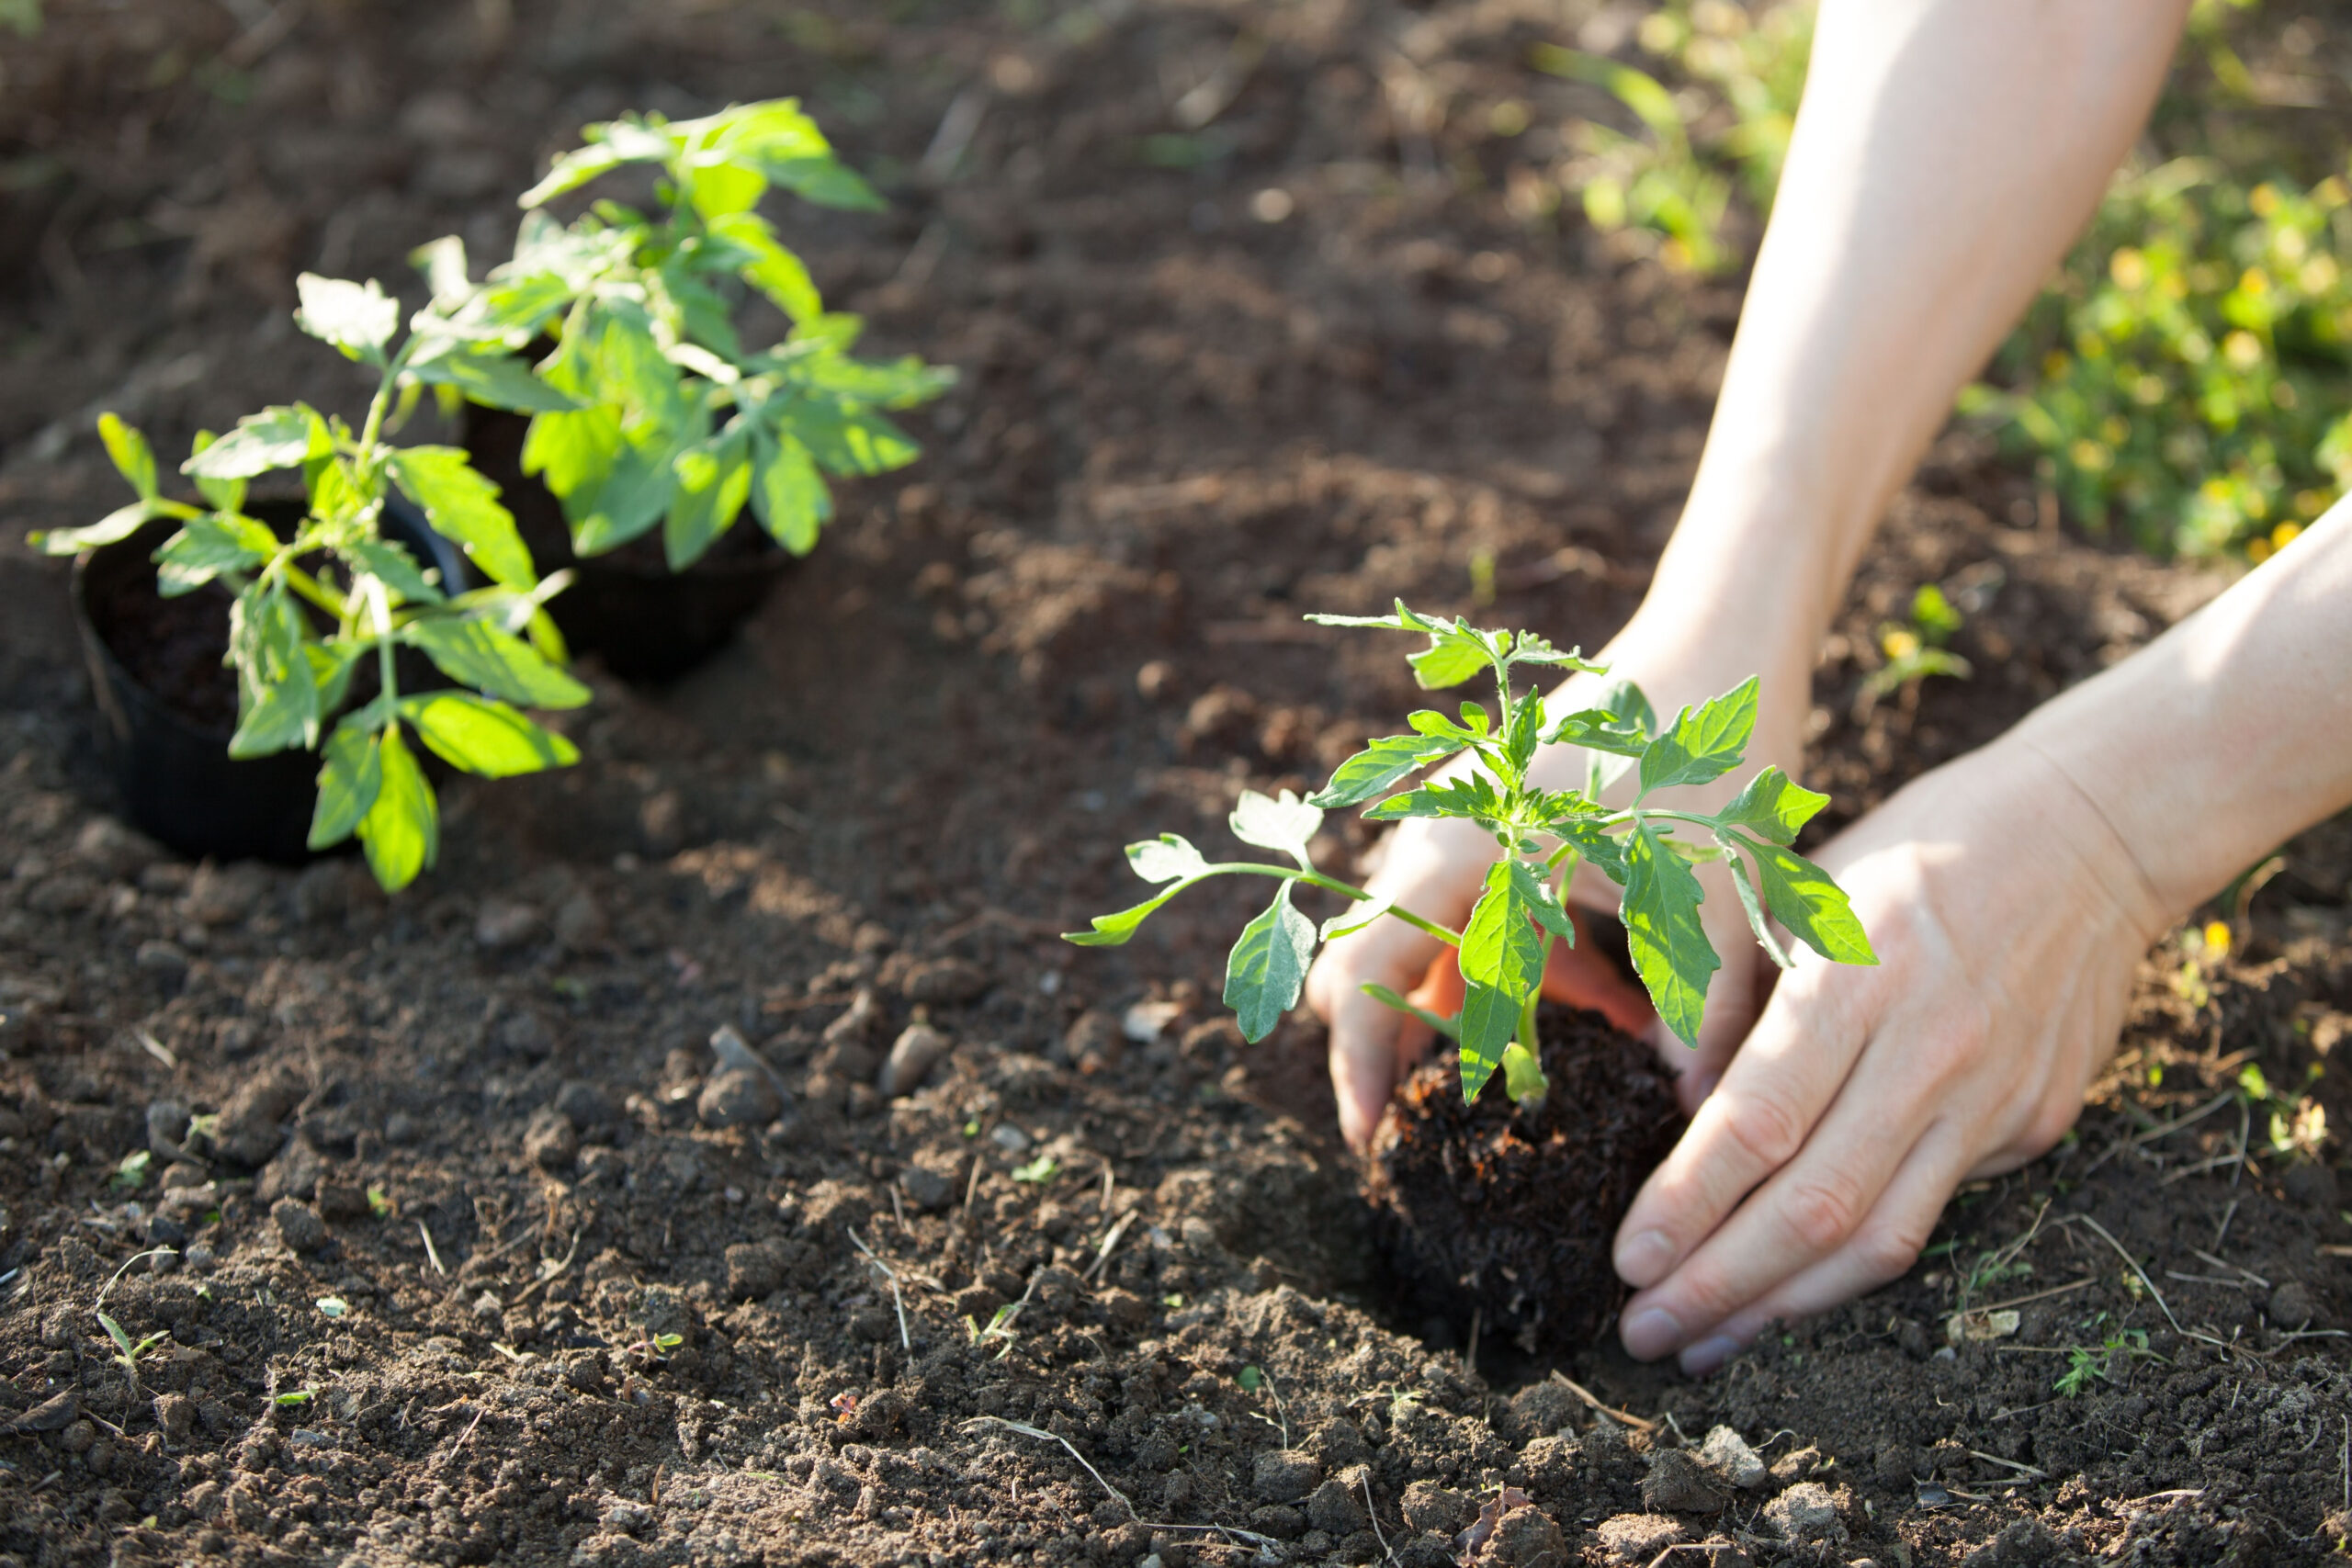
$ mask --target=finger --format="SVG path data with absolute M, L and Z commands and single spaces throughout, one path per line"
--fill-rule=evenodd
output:
M 1719 1325 L 1808 1269 L 1845 1249 L 1860 1232 L 1897 1173 L 1935 1126 L 1936 1100 L 1890 1072 L 1873 1073 L 1867 1060 L 1846 1087 L 1797 1156 L 1758 1188 L 1661 1282 L 1637 1295 L 1624 1309 L 1620 1333 L 1630 1353 L 1646 1359 L 1705 1340 Z
M 1778 967 L 1743 947 L 1733 947 L 1711 990 L 1696 1045 L 1687 1045 L 1662 1025 L 1652 1021 L 1645 1035 L 1675 1072 L 1677 1095 L 1686 1117 L 1696 1115 L 1701 1105 L 1714 1092 L 1731 1061 L 1744 1044 L 1765 1009 L 1781 976 Z M 1736 944 L 1748 940 L 1744 929 L 1729 938 Z
M 1419 982 L 1406 997 L 1409 1002 L 1442 1018 L 1452 1019 L 1459 1015 L 1466 991 L 1466 985 L 1460 972 L 1458 949 L 1444 945 L 1431 961 Z
M 1427 1045 L 1427 1027 L 1363 994 L 1362 986 L 1373 982 L 1400 992 L 1419 983 L 1430 968 L 1432 953 L 1442 956 L 1449 951 L 1434 939 L 1396 922 L 1385 922 L 1329 945 L 1311 968 L 1305 991 L 1309 1004 L 1329 1027 L 1329 1063 L 1343 1137 L 1360 1150 L 1367 1145 L 1397 1078 L 1406 1053 L 1417 1054 Z
M 1574 945 L 1560 942 L 1553 944 L 1544 983 L 1544 995 L 1557 1000 L 1602 1013 L 1613 1026 L 1625 1032 L 1639 1035 L 1655 1023 L 1656 1014 L 1645 991 L 1627 976 L 1589 940 L 1591 915 L 1584 909 L 1570 909 L 1578 937 Z
M 1726 1070 L 1720 1088 L 1700 1106 L 1679 1143 L 1643 1187 L 1620 1227 L 1613 1259 L 1620 1276 L 1638 1289 L 1654 1286 L 1672 1273 L 1753 1189 L 1797 1155 L 1844 1083 L 1871 1032 L 1853 1009 L 1858 987 L 1851 982 L 1823 984 L 1826 963 L 1785 976 L 1770 1005 Z
M 1959 1129 L 1948 1123 L 1939 1126 L 1913 1150 L 1865 1220 L 1839 1250 L 1775 1287 L 1757 1301 L 1726 1318 L 1681 1351 L 1679 1362 L 1686 1374 L 1707 1376 L 1752 1342 L 1771 1322 L 1800 1319 L 1838 1305 L 1902 1276 L 1917 1260 L 1953 1190 L 1965 1175 L 1965 1143 Z

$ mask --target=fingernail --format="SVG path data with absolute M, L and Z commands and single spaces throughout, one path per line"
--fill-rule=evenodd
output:
M 1684 1373 L 1690 1376 L 1707 1376 L 1716 1371 L 1743 1348 L 1732 1337 L 1717 1336 L 1701 1341 L 1684 1349 L 1679 1356 L 1679 1364 Z
M 1646 1229 L 1634 1235 L 1618 1248 L 1616 1263 L 1617 1270 L 1624 1280 L 1637 1289 L 1648 1288 L 1662 1278 L 1673 1260 L 1674 1248 L 1670 1238 L 1658 1229 Z
M 1683 1335 L 1679 1322 L 1664 1309 L 1653 1306 L 1640 1309 L 1623 1322 L 1621 1338 L 1629 1354 L 1640 1360 L 1654 1359 L 1670 1351 Z

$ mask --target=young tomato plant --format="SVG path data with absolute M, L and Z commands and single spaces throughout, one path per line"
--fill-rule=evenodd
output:
M 110 413 L 99 422 L 106 446 L 138 499 L 93 525 L 35 536 L 40 548 L 61 555 L 120 542 L 156 517 L 182 525 L 155 555 L 159 592 L 175 597 L 217 581 L 232 592 L 228 658 L 239 679 L 239 719 L 228 750 L 247 759 L 301 746 L 325 752 L 309 846 L 323 850 L 357 833 L 375 875 L 389 891 L 408 886 L 438 854 L 438 802 L 405 737 L 409 733 L 456 768 L 497 778 L 576 761 L 576 749 L 519 711 L 584 705 L 589 690 L 558 667 L 562 647 L 541 606 L 563 580 L 541 581 L 496 490 L 452 446 L 390 445 L 386 429 L 426 385 L 455 386 L 481 400 L 521 410 L 571 406 L 507 354 L 434 308 L 418 315 L 400 344 L 400 304 L 378 287 L 303 275 L 297 323 L 379 376 L 361 430 L 300 403 L 265 409 L 217 440 L 200 433 L 181 471 L 195 479 L 203 506 L 164 497 L 147 440 Z M 379 526 L 389 490 L 414 502 L 435 531 L 458 545 L 492 586 L 455 595 Z M 299 470 L 308 493 L 307 513 L 288 538 L 245 511 L 248 480 L 283 469 Z M 400 648 L 420 649 L 458 689 L 402 694 L 393 656 Z M 372 654 L 379 688 L 372 699 L 339 717 L 356 671 Z
M 683 122 L 639 116 L 585 128 L 585 145 L 557 159 L 548 177 L 520 198 L 527 213 L 513 255 L 477 289 L 455 238 L 428 248 L 430 273 L 455 317 L 518 349 L 551 333 L 557 345 L 537 374 L 582 406 L 539 412 L 527 435 L 522 464 L 559 497 L 582 557 L 605 553 L 661 525 L 666 558 L 674 570 L 696 561 L 750 507 L 762 526 L 794 555 L 808 553 L 833 510 L 824 476 L 876 475 L 913 462 L 919 446 L 883 413 L 927 402 L 952 383 L 953 374 L 910 356 L 885 365 L 851 356 L 863 322 L 826 310 L 805 265 L 754 209 L 773 186 L 825 207 L 872 210 L 883 205 L 868 184 L 839 162 L 816 124 L 793 101 L 777 99 Z M 545 204 L 632 164 L 656 166 L 659 212 L 650 215 L 606 199 L 566 227 L 541 210 Z M 734 322 L 733 302 L 748 288 L 770 299 L 792 324 L 782 343 L 748 348 Z
M 1456 719 L 1431 710 L 1410 715 L 1411 734 L 1376 739 L 1336 771 L 1324 790 L 1306 800 L 1244 792 L 1230 824 L 1243 842 L 1285 852 L 1296 865 L 1212 862 L 1173 833 L 1128 847 L 1130 865 L 1164 892 L 1065 938 L 1080 945 L 1120 945 L 1175 895 L 1211 876 L 1242 874 L 1278 879 L 1272 904 L 1246 928 L 1229 956 L 1225 998 L 1249 1041 L 1261 1040 L 1296 1002 L 1316 945 L 1388 918 L 1402 920 L 1456 947 L 1466 996 L 1455 1018 L 1421 1017 L 1458 1042 L 1464 1098 L 1474 1098 L 1499 1067 L 1512 1100 L 1525 1105 L 1545 1093 L 1535 1032 L 1536 1002 L 1553 942 L 1575 941 L 1575 928 L 1556 889 L 1581 862 L 1589 862 L 1623 888 L 1622 912 L 1634 964 L 1664 1022 L 1687 1043 L 1696 1043 L 1709 978 L 1721 964 L 1698 917 L 1703 896 L 1692 866 L 1724 859 L 1756 938 L 1779 965 L 1791 962 L 1766 921 L 1766 912 L 1826 959 L 1846 964 L 1877 963 L 1846 896 L 1825 872 L 1787 847 L 1826 800 L 1767 766 L 1722 810 L 1702 814 L 1653 803 L 1658 791 L 1712 782 L 1738 766 L 1755 723 L 1758 683 L 1753 679 L 1660 727 L 1648 702 L 1632 682 L 1619 682 L 1598 705 L 1553 718 L 1539 691 L 1514 688 L 1519 669 L 1607 671 L 1527 632 L 1489 631 L 1415 613 L 1399 601 L 1389 617 L 1308 616 L 1316 624 L 1421 633 L 1430 642 L 1409 660 L 1423 689 L 1444 689 L 1489 672 L 1498 683 L 1498 709 L 1464 702 Z M 1326 811 L 1383 797 L 1364 811 L 1366 818 L 1466 818 L 1492 835 L 1502 851 L 1464 929 L 1458 932 L 1315 870 L 1308 848 Z M 1552 790 L 1532 784 L 1529 770 L 1540 745 L 1578 745 L 1595 753 L 1584 790 Z M 1354 905 L 1317 926 L 1291 903 L 1300 882 L 1343 895 Z M 1468 772 L 1388 794 L 1425 765 L 1465 756 Z M 1636 768 L 1638 793 L 1623 809 L 1601 804 L 1603 788 Z M 1366 987 L 1387 1005 L 1416 1011 L 1392 991 Z M 1706 843 L 1677 836 L 1685 828 L 1704 832 Z

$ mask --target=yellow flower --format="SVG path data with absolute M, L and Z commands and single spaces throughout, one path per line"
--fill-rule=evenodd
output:
M 1916 656 L 1920 650 L 1920 641 L 1917 636 L 1910 630 L 1899 627 L 1888 627 L 1882 637 L 1882 650 L 1890 662 L 1899 662 Z
M 2215 959 L 2225 958 L 2231 951 L 2232 934 L 2230 926 L 2224 921 L 2215 920 L 2206 924 L 2202 935 L 2209 956 Z

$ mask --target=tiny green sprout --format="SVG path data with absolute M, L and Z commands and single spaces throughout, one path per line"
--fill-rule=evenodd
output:
M 1079 945 L 1120 945 L 1176 895 L 1213 876 L 1250 874 L 1277 880 L 1272 903 L 1246 926 L 1229 955 L 1225 996 L 1248 1042 L 1262 1041 L 1298 1000 L 1316 946 L 1389 918 L 1456 947 L 1466 992 L 1461 1011 L 1451 1019 L 1418 1014 L 1458 1043 L 1464 1099 L 1474 1099 L 1499 1068 L 1512 1101 L 1528 1106 L 1546 1093 L 1534 1030 L 1541 981 L 1555 942 L 1574 942 L 1576 928 L 1557 889 L 1585 862 L 1622 887 L 1622 914 L 1634 966 L 1664 1023 L 1686 1043 L 1696 1045 L 1710 977 L 1721 964 L 1699 917 L 1703 894 L 1693 866 L 1723 861 L 1757 940 L 1781 968 L 1792 963 L 1768 924 L 1768 914 L 1826 960 L 1863 965 L 1878 962 L 1846 895 L 1824 870 L 1788 848 L 1826 800 L 1768 765 L 1720 810 L 1709 814 L 1657 804 L 1657 791 L 1710 783 L 1740 765 L 1756 720 L 1759 683 L 1754 679 L 1663 724 L 1637 686 L 1620 681 L 1593 706 L 1554 716 L 1539 690 L 1515 685 L 1521 669 L 1606 673 L 1604 670 L 1528 632 L 1492 631 L 1415 613 L 1400 601 L 1388 617 L 1307 616 L 1314 624 L 1405 631 L 1429 639 L 1408 660 L 1423 689 L 1447 688 L 1490 672 L 1499 691 L 1498 710 L 1464 702 L 1456 717 L 1427 710 L 1409 716 L 1410 734 L 1377 739 L 1340 766 L 1323 790 L 1307 799 L 1243 791 L 1229 824 L 1243 843 L 1280 852 L 1295 863 L 1213 863 L 1174 833 L 1128 846 L 1129 864 L 1159 893 L 1064 939 Z M 1316 870 L 1309 848 L 1328 809 L 1365 804 L 1367 821 L 1442 817 L 1474 821 L 1503 849 L 1464 929 L 1457 931 Z M 1546 789 L 1530 776 L 1540 746 L 1576 745 L 1592 753 L 1584 789 Z M 1341 895 L 1354 905 L 1317 925 L 1292 903 L 1300 884 Z M 1459 758 L 1471 765 L 1458 776 L 1401 788 L 1424 767 Z M 1603 790 L 1631 773 L 1636 791 L 1624 807 L 1603 805 Z M 1369 987 L 1377 1000 L 1418 1013 L 1391 991 Z M 1703 844 L 1676 836 L 1682 828 L 1705 833 Z
M 1034 1160 L 1016 1168 L 1012 1174 L 1014 1181 L 1042 1185 L 1048 1183 L 1058 1174 L 1060 1168 L 1059 1161 L 1050 1155 L 1041 1155 Z
M 109 1359 L 121 1367 L 135 1396 L 139 1390 L 138 1362 L 158 1345 L 169 1338 L 169 1332 L 158 1332 L 134 1342 L 118 1321 L 103 1311 L 97 1311 L 95 1315 L 117 1349 Z
M 985 1328 L 980 1327 L 973 1317 L 967 1315 L 964 1321 L 972 1345 L 978 1347 L 992 1341 L 1002 1342 L 994 1359 L 1001 1360 L 1007 1356 L 1018 1337 L 1011 1326 L 1020 1309 L 1020 1303 L 1013 1303 L 998 1307 Z
M 390 1217 L 395 1212 L 395 1205 L 385 1189 L 380 1183 L 369 1185 L 366 1191 L 367 1201 L 373 1216 L 379 1219 Z
M 1241 1370 L 1238 1378 L 1238 1384 L 1245 1392 L 1255 1393 L 1261 1385 L 1264 1378 L 1259 1368 L 1253 1365 L 1245 1365 Z
M 560 401 L 536 411 L 521 460 L 559 498 L 581 556 L 605 553 L 660 526 L 667 562 L 679 570 L 702 557 L 747 509 L 785 549 L 805 556 L 835 512 L 826 476 L 877 475 L 913 462 L 920 448 L 887 414 L 933 400 L 955 378 L 911 356 L 878 363 L 850 355 L 864 325 L 857 316 L 828 310 L 808 269 L 757 209 L 773 187 L 820 207 L 881 211 L 882 198 L 838 157 L 815 121 L 791 98 L 734 106 L 709 117 L 674 121 L 654 113 L 585 127 L 582 145 L 556 158 L 547 176 L 518 199 L 526 212 L 512 257 L 474 285 L 460 241 L 447 237 L 418 252 L 439 299 L 489 339 L 520 349 L 551 336 L 556 347 L 535 369 Z M 654 172 L 657 209 L 650 215 L 605 199 L 564 226 L 545 207 L 628 164 Z M 748 344 L 735 322 L 735 303 L 751 292 L 764 297 L 791 325 L 781 343 Z M 469 386 L 463 395 L 503 407 Z
M 348 1303 L 337 1296 L 329 1295 L 318 1298 L 314 1303 L 322 1315 L 332 1319 L 336 1319 L 346 1315 L 349 1310 Z
M 1964 623 L 1962 616 L 1937 585 L 1928 582 L 1916 591 L 1907 624 L 1887 623 L 1880 626 L 1879 640 L 1884 663 L 1864 681 L 1864 691 L 1875 699 L 1916 685 L 1932 675 L 1965 679 L 1973 674 L 1973 668 L 1965 659 L 1950 651 L 1947 645 Z
M 2119 1328 L 2097 1347 L 2078 1346 L 2067 1348 L 2068 1365 L 2052 1385 L 2055 1393 L 2068 1400 L 2081 1395 L 2093 1379 L 2110 1383 L 2116 1381 L 2113 1368 L 2117 1358 L 2152 1357 L 2148 1333 L 2144 1329 Z M 2105 1320 L 2107 1314 L 2102 1313 L 2095 1322 Z
M 683 1344 L 683 1336 L 673 1333 L 654 1335 L 651 1342 L 656 1350 L 665 1355 L 680 1348 Z
M 277 1407 L 294 1407 L 306 1404 L 313 1399 L 315 1390 L 304 1389 L 277 1393 L 272 1402 Z
M 1162 1298 L 1162 1303 L 1164 1307 L 1171 1310 L 1184 1307 L 1186 1298 L 1181 1293 L 1169 1293 Z
M 979 1135 L 982 1129 L 981 1120 L 977 1116 L 967 1119 L 962 1125 L 960 1132 L 966 1139 L 975 1139 Z
M 394 445 L 390 438 L 425 386 L 460 388 L 481 401 L 516 410 L 576 410 L 574 398 L 535 378 L 493 335 L 435 302 L 402 326 L 402 305 L 372 280 L 364 285 L 305 273 L 299 277 L 296 325 L 375 373 L 376 388 L 360 429 L 302 402 L 265 408 L 220 438 L 199 432 L 180 471 L 192 480 L 202 506 L 163 495 L 157 460 L 145 436 L 108 412 L 97 422 L 102 443 L 137 499 L 89 526 L 31 535 L 36 548 L 63 556 L 122 542 L 155 518 L 179 525 L 155 555 L 159 592 L 175 598 L 216 582 L 232 594 L 228 658 L 237 675 L 239 716 L 229 755 L 246 760 L 303 748 L 323 753 L 308 847 L 322 851 L 356 835 L 381 886 L 398 892 L 437 859 L 439 801 L 408 736 L 457 769 L 494 778 L 575 762 L 578 750 L 521 710 L 580 707 L 590 690 L 559 667 L 563 647 L 543 604 L 565 584 L 563 573 L 542 581 L 499 491 L 455 446 Z M 458 594 L 380 529 L 387 497 L 396 491 L 413 502 L 433 530 L 459 547 L 492 585 Z M 283 470 L 300 475 L 308 510 L 288 538 L 246 511 L 249 482 Z M 419 649 L 455 687 L 402 695 L 396 679 L 396 653 Z M 356 671 L 372 659 L 379 686 L 373 699 L 345 712 Z
M 143 1185 L 151 1172 L 153 1157 L 149 1151 L 142 1149 L 125 1156 L 108 1178 L 110 1190 L 120 1193 L 136 1191 Z

